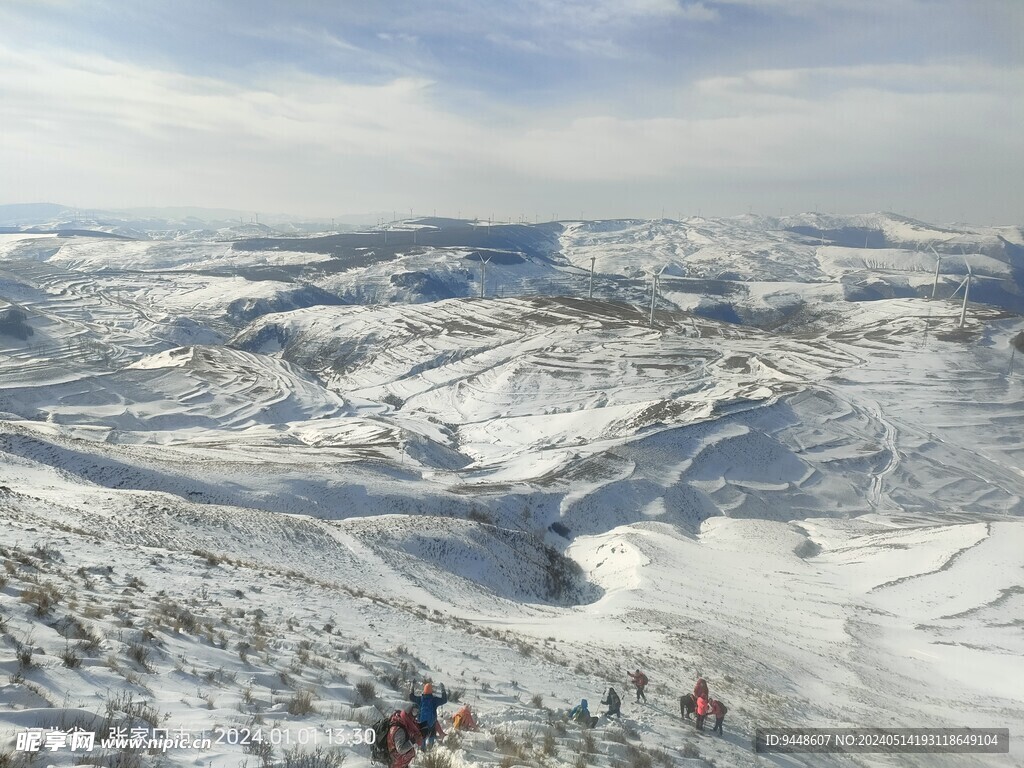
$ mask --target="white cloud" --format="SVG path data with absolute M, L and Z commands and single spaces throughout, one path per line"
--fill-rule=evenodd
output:
M 176 202 L 206 204 L 248 198 L 247 206 L 282 210 L 311 204 L 344 186 L 351 206 L 361 185 L 369 193 L 386 199 L 407 170 L 439 174 L 455 153 L 480 145 L 479 128 L 439 109 L 432 102 L 432 81 L 402 77 L 377 86 L 351 84 L 294 71 L 279 73 L 256 87 L 120 63 L 103 57 L 55 52 L 27 54 L 0 47 L 0 68 L 6 75 L 0 83 L 0 167 L 6 169 L 0 196 L 7 199 L 92 199 L 91 205 Z
M 567 25 L 572 28 L 602 29 L 641 22 L 660 22 L 675 19 L 687 21 L 711 21 L 718 18 L 718 12 L 703 2 L 683 2 L 679 0 L 531 0 L 517 17 L 521 23 L 532 19 L 536 26 Z
M 720 16 L 718 11 L 702 2 L 695 2 L 684 5 L 680 5 L 678 15 L 685 20 L 707 22 L 719 20 Z
M 585 57 L 595 57 L 607 59 L 623 59 L 628 57 L 629 51 L 616 41 L 606 38 L 571 38 L 564 41 L 564 46 L 572 51 Z
M 788 90 L 796 88 L 800 85 L 803 79 L 804 72 L 796 69 L 767 69 L 752 71 L 745 76 L 752 85 L 779 90 Z
M 7 133 L 18 134 L 27 121 L 49 114 L 53 135 L 36 136 L 38 141 L 56 140 L 73 143 L 81 136 L 107 135 L 111 141 L 128 138 L 177 143 L 182 131 L 214 141 L 268 142 L 267 149 L 282 149 L 297 145 L 311 145 L 338 154 L 372 155 L 388 152 L 387 145 L 406 147 L 410 153 L 426 150 L 443 138 L 458 139 L 459 125 L 429 105 L 430 80 L 401 77 L 379 86 L 351 84 L 294 71 L 274 75 L 257 87 L 126 64 L 98 56 L 66 54 L 18 54 L 0 47 L 0 66 L 10 75 L 0 86 L 0 107 Z
M 486 39 L 491 43 L 497 46 L 522 51 L 529 53 L 538 53 L 542 52 L 543 48 L 537 41 L 523 37 L 518 37 L 503 33 L 492 32 L 486 35 Z
M 745 6 L 762 10 L 776 10 L 793 15 L 805 15 L 813 13 L 822 13 L 834 16 L 840 13 L 851 11 L 868 14 L 904 12 L 910 9 L 922 6 L 922 0 L 707 0 L 712 3 L 725 6 L 731 5 Z
M 661 115 L 635 118 L 613 104 L 568 103 L 547 110 L 513 111 L 479 101 L 474 114 L 459 114 L 443 107 L 441 86 L 426 78 L 396 78 L 380 85 L 361 85 L 295 71 L 281 71 L 253 86 L 132 65 L 99 56 L 56 51 L 24 53 L 0 46 L 0 166 L 6 170 L 2 195 L 9 200 L 70 198 L 89 205 L 189 203 L 282 210 L 370 210 L 402 199 L 422 202 L 500 196 L 503 189 L 560 187 L 562 194 L 587 195 L 593 184 L 702 183 L 709 179 L 733 179 L 739 189 L 750 183 L 873 177 L 883 186 L 894 178 L 949 181 L 963 175 L 994 174 L 1009 180 L 1024 172 L 1024 158 L 1016 118 L 1024 93 L 1024 71 L 967 62 L 903 65 L 754 70 L 698 82 L 674 94 L 660 93 Z
M 403 33 L 381 32 L 377 34 L 378 39 L 388 42 L 397 42 L 410 44 L 414 44 L 418 42 L 418 37 L 414 35 Z
M 681 94 L 677 101 L 692 108 L 687 115 L 644 120 L 610 116 L 574 118 L 561 125 L 530 129 L 512 142 L 513 151 L 535 174 L 592 180 L 670 177 L 696 170 L 786 179 L 838 173 L 859 175 L 866 171 L 929 174 L 942 166 L 982 169 L 1021 167 L 1024 147 L 1013 116 L 1024 98 L 1024 70 L 961 64 L 839 67 L 818 69 L 762 70 L 699 81 L 692 91 Z
M 806 98 L 816 98 L 849 88 L 870 87 L 893 91 L 958 93 L 1004 92 L 1020 94 L 1024 86 L 1020 69 L 995 66 L 975 60 L 954 61 L 911 64 L 902 63 L 888 64 L 884 63 L 783 69 L 757 69 L 733 75 L 701 79 L 695 83 L 696 91 L 706 97 L 741 100 L 767 94 L 802 95 Z

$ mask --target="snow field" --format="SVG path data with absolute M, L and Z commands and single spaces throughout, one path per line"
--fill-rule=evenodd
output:
M 316 253 L 235 250 L 229 243 L 0 238 L 0 301 L 25 313 L 30 335 L 0 333 L 0 765 L 14 729 L 30 724 L 150 723 L 208 730 L 259 724 L 291 739 L 359 726 L 400 701 L 412 681 L 444 681 L 474 705 L 486 729 L 436 752 L 456 765 L 629 766 L 1008 766 L 1021 764 L 1024 675 L 1020 640 L 1024 434 L 1019 412 L 1023 379 L 1008 374 L 1009 341 L 1024 325 L 1003 311 L 974 304 L 961 331 L 957 302 L 915 299 L 847 300 L 926 292 L 931 278 L 923 247 L 964 248 L 985 289 L 1018 296 L 1020 230 L 933 227 L 887 215 L 566 224 L 551 254 L 488 267 L 488 300 L 476 300 L 480 270 L 464 248 L 419 248 L 343 270 Z M 752 756 L 753 729 L 769 725 L 1005 726 L 1014 734 L 1009 756 Z M 679 722 L 676 700 L 701 672 L 730 708 L 724 739 Z M 585 734 L 562 726 L 558 715 L 585 697 L 595 706 L 609 684 L 624 696 L 626 720 Z M 261 755 L 222 743 L 206 752 L 143 757 L 142 764 L 261 765 Z M 785 226 L 833 229 L 841 240 L 867 229 L 886 233 L 886 249 L 829 245 Z M 633 706 L 624 672 L 641 666 L 652 678 L 649 707 Z M 647 327 L 648 274 L 666 264 L 654 327 Z M 581 300 L 592 255 L 597 260 L 599 301 Z M 734 314 L 755 324 L 738 326 L 680 310 Z M 366 752 L 328 745 L 350 765 L 364 765 Z M 342 297 L 374 306 L 327 306 Z M 266 762 L 286 762 L 282 742 Z

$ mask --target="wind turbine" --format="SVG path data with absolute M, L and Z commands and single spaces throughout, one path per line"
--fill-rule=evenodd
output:
M 588 297 L 591 301 L 593 298 L 594 274 L 596 257 L 592 255 L 591 260 L 591 267 L 590 274 L 589 293 Z
M 964 288 L 964 294 L 961 312 L 958 327 L 963 328 L 965 322 L 967 305 L 969 297 L 969 293 L 970 285 L 973 274 L 970 264 L 964 256 L 964 261 L 968 272 L 967 276 L 950 296 L 952 298 L 959 292 L 960 288 Z
M 964 261 L 968 271 L 968 275 L 965 282 L 964 296 L 959 323 L 959 327 L 963 328 L 965 321 L 970 286 L 973 273 L 970 265 L 965 256 Z
M 485 295 L 486 265 L 491 259 L 490 255 L 486 260 L 481 257 L 481 275 L 480 294 L 480 298 L 483 299 Z
M 655 301 L 656 302 L 658 281 L 661 274 L 668 267 L 667 263 L 662 269 L 652 275 L 652 294 L 649 324 L 653 328 L 654 321 Z
M 940 262 L 941 258 L 933 246 L 929 242 L 929 246 L 936 258 L 935 272 L 933 282 L 933 286 L 930 299 L 935 299 L 936 294 Z

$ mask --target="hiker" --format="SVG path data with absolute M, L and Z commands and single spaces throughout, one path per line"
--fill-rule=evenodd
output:
M 595 727 L 598 721 L 597 717 L 591 716 L 588 706 L 588 700 L 582 699 L 579 705 L 573 708 L 568 714 L 568 718 L 573 721 L 578 723 L 585 728 L 591 728 Z
M 478 726 L 471 712 L 469 704 L 462 706 L 453 717 L 453 729 L 457 731 L 474 731 L 478 730 Z
M 629 676 L 632 682 L 636 687 L 636 700 L 638 704 L 642 699 L 646 704 L 647 700 L 644 690 L 649 681 L 646 675 L 638 669 L 633 673 L 629 673 Z
M 416 753 L 415 746 L 422 744 L 422 738 L 418 724 L 413 714 L 413 708 L 409 707 L 405 710 L 395 710 L 391 716 L 386 738 L 386 757 L 389 768 L 406 768 L 412 761 Z
M 726 706 L 720 701 L 716 699 L 711 701 L 710 706 L 710 711 L 715 717 L 715 724 L 712 733 L 717 732 L 721 737 L 723 734 L 722 729 L 722 725 L 725 715 L 728 711 Z
M 607 706 L 609 710 L 604 714 L 607 717 L 615 716 L 621 718 L 621 711 L 620 713 L 621 702 L 620 698 L 613 687 L 609 687 L 604 698 L 600 703 Z
M 410 690 L 409 700 L 419 708 L 419 717 L 418 722 L 424 738 L 424 750 L 433 745 L 437 728 L 437 709 L 449 701 L 444 684 L 439 685 L 441 695 L 434 694 L 432 684 L 428 682 L 423 685 L 422 695 L 415 695 L 415 689 Z
M 688 693 L 680 697 L 680 706 L 681 718 L 686 719 L 690 719 L 690 716 L 695 710 L 696 701 L 694 695 Z
M 699 675 L 694 687 L 693 698 L 695 702 L 700 696 L 709 697 L 709 691 L 708 686 L 704 678 Z
M 697 730 L 704 731 L 704 722 L 709 710 L 708 700 L 704 695 L 698 697 L 696 703 L 696 719 L 695 723 Z

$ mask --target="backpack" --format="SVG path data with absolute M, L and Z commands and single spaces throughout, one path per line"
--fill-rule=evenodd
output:
M 453 717 L 453 729 L 458 730 L 462 729 L 469 730 L 476 730 L 478 727 L 468 705 L 464 705 Z
M 371 762 L 382 763 L 386 764 L 390 762 L 388 752 L 387 737 L 391 727 L 393 715 L 380 718 L 372 727 L 374 732 L 374 740 L 371 746 Z

